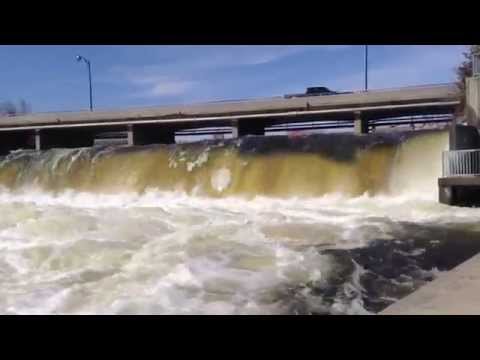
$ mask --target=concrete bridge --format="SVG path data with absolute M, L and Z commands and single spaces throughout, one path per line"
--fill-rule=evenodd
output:
M 369 132 L 369 121 L 406 116 L 441 114 L 453 113 L 459 102 L 459 93 L 454 84 L 443 84 L 382 90 L 325 96 L 314 96 L 284 99 L 280 98 L 206 103 L 200 104 L 156 107 L 110 111 L 42 113 L 0 118 L 0 153 L 21 148 L 28 148 L 40 150 L 56 147 L 77 147 L 92 146 L 96 135 L 103 132 L 121 131 L 127 133 L 128 145 L 141 145 L 155 143 L 175 143 L 175 132 L 199 127 L 230 126 L 234 137 L 240 137 L 246 135 L 263 135 L 266 127 L 286 123 L 313 121 L 353 121 L 356 133 L 363 134 Z

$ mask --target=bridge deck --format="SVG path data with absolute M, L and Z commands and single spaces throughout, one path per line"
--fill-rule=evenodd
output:
M 317 96 L 287 99 L 281 98 L 227 102 L 157 107 L 108 111 L 93 111 L 32 114 L 21 116 L 2 118 L 0 122 L 0 131 L 5 131 L 23 128 L 78 126 L 113 125 L 117 124 L 157 122 L 171 122 L 176 123 L 201 121 L 218 122 L 234 118 L 253 119 L 261 117 L 317 115 L 324 114 L 352 114 L 356 111 L 377 112 L 379 117 L 387 112 L 398 109 L 400 115 L 409 109 L 434 108 L 453 108 L 458 102 L 458 92 L 452 84 L 416 87 L 325 96 Z

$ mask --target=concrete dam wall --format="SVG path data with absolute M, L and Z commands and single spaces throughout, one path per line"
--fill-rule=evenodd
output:
M 33 187 L 53 192 L 68 190 L 99 193 L 143 192 L 152 189 L 163 191 L 178 191 L 193 195 L 216 197 L 234 196 L 313 197 L 333 193 L 341 193 L 349 196 L 395 194 L 411 191 L 427 194 L 436 194 L 436 181 L 441 172 L 441 152 L 448 144 L 448 134 L 442 131 L 384 134 L 364 136 L 345 134 L 315 135 L 294 139 L 283 136 L 267 137 L 257 137 L 253 136 L 231 141 L 216 141 L 179 145 L 157 145 L 133 147 L 103 147 L 72 149 L 53 149 L 41 152 L 29 151 L 13 152 L 0 161 L 0 185 L 12 190 L 18 190 Z

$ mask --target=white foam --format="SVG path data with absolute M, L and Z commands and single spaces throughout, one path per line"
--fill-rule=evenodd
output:
M 211 184 L 212 186 L 217 192 L 221 192 L 226 189 L 229 185 L 231 181 L 231 173 L 229 169 L 225 168 L 221 168 L 217 170 L 216 170 L 212 176 L 211 180 Z
M 370 197 L 366 195 L 354 198 L 337 193 L 317 198 L 293 198 L 287 199 L 260 197 L 253 199 L 227 197 L 216 199 L 150 189 L 146 193 L 96 194 L 67 191 L 54 195 L 32 188 L 16 192 L 0 190 L 0 205 L 3 215 L 0 221 L 0 261 L 10 270 L 1 272 L 0 313 L 260 313 L 277 313 L 285 310 L 276 290 L 283 287 L 322 281 L 327 278 L 332 265 L 328 256 L 320 255 L 315 247 L 350 248 L 365 245 L 373 239 L 391 239 L 403 221 L 439 225 L 464 224 L 472 230 L 480 221 L 480 209 L 450 207 L 441 205 L 435 200 L 408 195 Z M 360 297 L 353 295 L 361 290 L 357 272 L 345 291 L 352 299 L 347 302 L 338 298 L 332 309 L 332 313 L 365 313 Z M 321 307 L 321 299 L 305 292 L 306 301 L 313 309 Z

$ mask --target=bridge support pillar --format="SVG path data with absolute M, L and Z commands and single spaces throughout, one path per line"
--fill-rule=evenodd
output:
M 478 207 L 480 203 L 480 186 L 478 185 L 478 181 L 473 180 L 472 177 L 467 177 L 465 183 L 469 182 L 472 184 L 466 185 L 462 184 L 459 186 L 453 186 L 443 184 L 449 181 L 454 182 L 456 178 L 443 178 L 439 179 L 439 202 L 443 204 L 452 206 L 473 207 Z
M 42 150 L 41 149 L 41 139 L 40 130 L 36 129 L 34 135 L 35 150 L 38 151 Z
M 234 119 L 231 124 L 232 128 L 232 138 L 239 138 L 243 136 L 250 135 L 265 135 L 265 124 L 258 119 L 254 119 L 242 120 Z
M 175 144 L 175 128 L 170 126 L 164 125 L 160 126 L 150 125 L 129 125 L 127 129 L 127 133 L 128 145 L 133 146 L 139 145 L 158 144 Z
M 365 117 L 361 112 L 357 112 L 355 113 L 354 124 L 354 130 L 355 134 L 361 135 L 362 134 L 367 134 L 369 131 L 369 126 L 368 121 Z
M 42 130 L 36 130 L 34 136 L 34 143 L 36 151 L 42 150 L 46 150 L 54 148 L 71 148 L 92 147 L 94 143 L 94 134 L 90 131 L 79 129 L 46 129 Z
M 475 126 L 462 125 L 456 124 L 452 124 L 449 135 L 449 146 L 450 150 L 459 150 L 476 149 L 480 148 L 480 136 L 479 132 Z
M 133 125 L 128 125 L 127 128 L 127 142 L 128 146 L 133 146 L 134 144 L 133 127 Z

